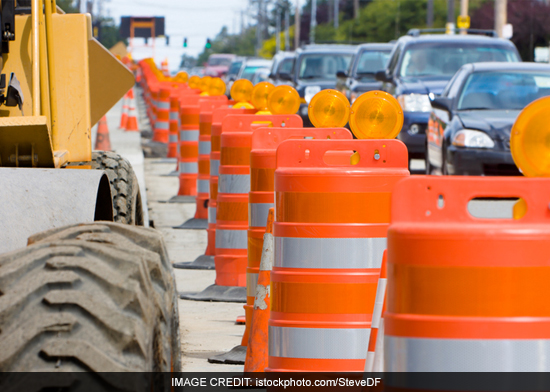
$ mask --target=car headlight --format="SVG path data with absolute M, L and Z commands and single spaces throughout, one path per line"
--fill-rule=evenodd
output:
M 481 148 L 493 148 L 495 144 L 493 140 L 484 132 L 473 130 L 465 129 L 457 132 L 454 137 L 452 141 L 453 145 L 462 147 Z
M 319 86 L 306 86 L 305 89 L 304 97 L 307 103 L 309 104 L 314 95 L 321 91 L 321 87 Z
M 398 101 L 405 112 L 431 112 L 431 105 L 430 100 L 428 95 L 424 94 L 405 94 L 397 97 Z

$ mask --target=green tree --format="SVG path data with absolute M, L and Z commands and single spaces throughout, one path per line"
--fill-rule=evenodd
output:
M 78 13 L 79 11 L 73 4 L 73 0 L 57 0 L 56 3 L 64 12 L 69 13 Z
M 211 48 L 205 49 L 198 57 L 197 63 L 202 64 L 206 62 L 211 54 L 218 53 L 231 53 L 242 56 L 253 56 L 255 53 L 256 31 L 255 27 L 246 29 L 242 34 L 237 34 L 233 35 L 229 34 L 227 27 L 225 25 L 213 40 L 211 40 L 212 44 Z

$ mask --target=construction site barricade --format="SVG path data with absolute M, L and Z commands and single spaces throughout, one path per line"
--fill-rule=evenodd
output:
M 169 134 L 170 106 L 170 96 L 171 90 L 168 88 L 161 88 L 158 96 L 158 100 L 156 103 L 156 113 L 155 122 L 152 141 L 157 142 L 168 144 Z
M 396 186 L 392 200 L 392 222 L 388 232 L 388 263 L 387 310 L 384 316 L 385 337 L 384 348 L 385 372 L 550 372 L 550 292 L 547 287 L 550 276 L 549 250 L 550 244 L 550 183 L 549 179 L 471 177 L 457 178 L 425 176 L 405 180 Z M 519 219 L 508 218 L 494 219 L 475 217 L 470 214 L 468 206 L 471 200 L 481 198 L 495 200 L 499 198 L 520 198 L 527 206 L 525 214 Z
M 179 164 L 179 185 L 178 196 L 196 196 L 197 192 L 198 161 L 199 123 L 200 107 L 198 94 L 180 98 L 180 120 L 181 122 L 179 140 L 179 154 L 178 158 Z
M 178 134 L 180 131 L 180 108 L 179 99 L 177 95 L 170 95 L 170 113 L 169 134 L 168 147 L 167 158 L 177 158 L 178 154 Z
M 377 286 L 390 218 L 390 199 L 395 184 L 409 175 L 407 148 L 399 140 L 288 140 L 280 144 L 277 150 L 277 168 L 275 172 L 275 188 L 276 220 L 274 225 L 275 259 L 271 276 L 272 304 L 269 325 L 269 358 L 267 371 L 305 371 L 362 372 L 364 368 Z M 348 154 L 347 164 L 341 159 L 332 159 L 337 152 L 354 152 L 352 160 Z
M 228 115 L 222 121 L 222 134 L 220 140 L 220 160 L 218 184 L 216 228 L 216 253 L 215 257 L 216 279 L 216 284 L 222 286 L 233 286 L 246 287 L 248 208 L 248 194 L 250 190 L 250 154 L 252 146 L 252 134 L 254 129 L 267 126 L 266 122 L 275 127 L 287 126 L 293 128 L 302 126 L 302 121 L 298 115 Z

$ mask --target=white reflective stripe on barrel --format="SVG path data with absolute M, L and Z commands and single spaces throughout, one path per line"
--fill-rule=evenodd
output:
M 247 230 L 225 230 L 217 228 L 216 231 L 216 248 L 223 249 L 247 249 L 248 243 Z
M 219 175 L 219 171 L 220 161 L 219 159 L 211 159 L 210 162 L 210 175 L 213 176 L 217 176 Z
M 219 174 L 218 187 L 220 193 L 231 193 L 240 194 L 249 193 L 250 189 L 250 175 Z
M 180 141 L 198 141 L 199 137 L 199 131 L 197 130 L 180 130 Z
M 384 340 L 384 371 L 389 372 L 550 372 L 550 340 L 538 339 L 455 339 L 398 337 L 385 335 Z
M 169 110 L 170 108 L 170 102 L 168 101 L 158 101 L 157 104 L 157 110 Z
M 209 155 L 211 152 L 211 143 L 209 140 L 208 142 L 204 141 L 199 141 L 199 155 Z
M 155 129 L 169 130 L 169 122 L 157 120 L 155 123 Z
M 196 162 L 180 162 L 179 165 L 179 172 L 182 173 L 191 173 L 193 174 L 198 173 L 198 163 Z
M 292 358 L 329 359 L 365 359 L 367 351 L 370 333 L 370 329 L 352 329 L 302 328 L 269 326 L 269 356 Z
M 248 271 L 246 276 L 247 280 L 246 287 L 247 294 L 247 297 L 255 297 L 256 295 L 256 287 L 258 282 L 259 274 L 257 273 L 248 273 Z
M 197 180 L 197 192 L 200 193 L 209 193 L 209 180 L 199 180 L 201 179 Z
M 385 278 L 379 278 L 377 288 L 374 307 L 373 312 L 371 327 L 374 328 L 379 328 L 382 313 L 385 294 L 386 293 L 387 279 Z
M 270 208 L 274 208 L 274 203 L 249 203 L 249 227 L 266 227 L 267 223 L 267 219 Z
M 208 223 L 214 224 L 216 223 L 216 219 L 217 209 L 216 207 L 208 207 Z
M 179 120 L 179 116 L 178 112 L 175 112 L 171 111 L 170 114 L 169 119 L 173 121 L 175 121 Z
M 330 269 L 381 268 L 383 252 L 386 248 L 386 238 L 307 238 L 275 237 L 275 257 L 274 266 L 285 268 L 325 268 Z
M 174 134 L 170 133 L 169 136 L 169 142 L 172 143 L 177 143 L 178 141 L 178 139 L 177 134 Z

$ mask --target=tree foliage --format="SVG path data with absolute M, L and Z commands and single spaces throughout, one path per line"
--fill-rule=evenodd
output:
M 202 64 L 206 62 L 211 54 L 216 53 L 231 53 L 243 56 L 253 56 L 255 52 L 256 30 L 254 27 L 244 30 L 242 34 L 237 34 L 233 35 L 229 34 L 227 27 L 225 25 L 212 41 L 211 40 L 212 45 L 210 49 L 205 48 L 203 52 L 198 57 L 197 63 Z

